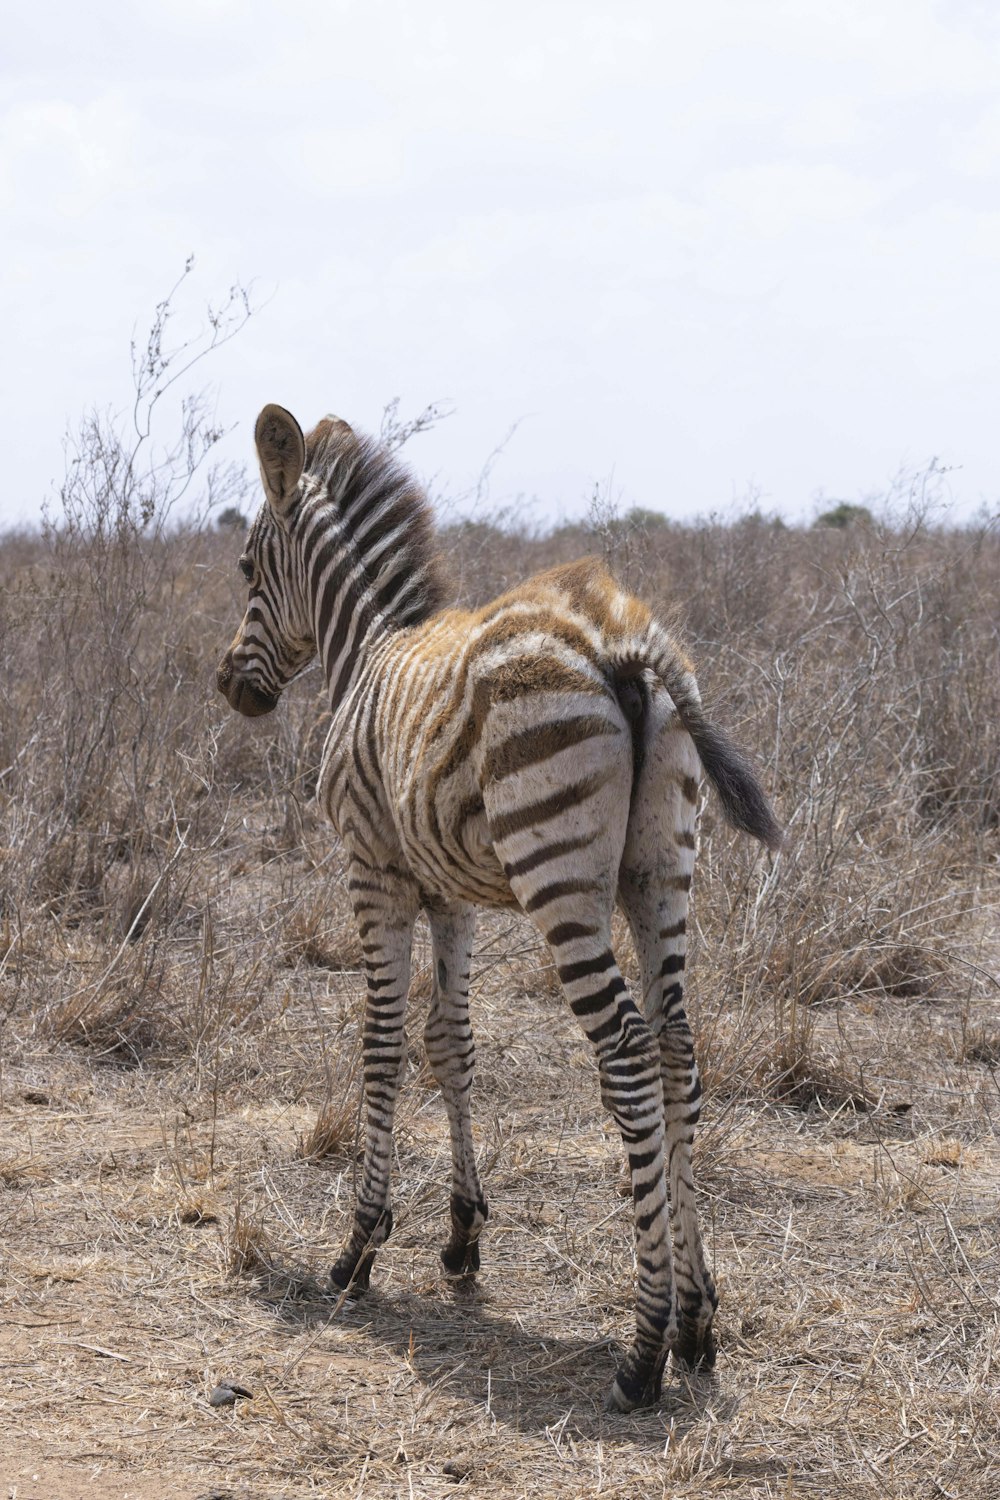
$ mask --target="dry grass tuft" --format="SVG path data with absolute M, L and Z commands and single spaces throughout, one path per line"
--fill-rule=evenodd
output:
M 162 971 L 154 974 L 137 969 L 108 977 L 94 989 L 88 988 L 53 1003 L 41 1017 L 42 1028 L 55 1041 L 84 1047 L 97 1056 L 119 1063 L 135 1064 L 151 1056 L 161 1055 L 177 1043 L 178 1029 L 170 1007 L 170 999 Z
M 187 1225 L 202 1226 L 217 1225 L 220 1221 L 220 1217 L 215 1199 L 198 1195 L 184 1197 L 177 1205 L 176 1212 L 179 1223 Z
M 227 1229 L 225 1240 L 228 1272 L 233 1277 L 267 1275 L 273 1271 L 279 1259 L 272 1241 L 264 1226 L 263 1216 L 250 1211 L 241 1198 L 237 1198 L 233 1214 Z
M 9 1190 L 19 1189 L 44 1179 L 44 1168 L 30 1152 L 0 1156 L 0 1187 Z
M 928 1165 L 934 1165 L 957 1169 L 962 1163 L 964 1150 L 962 1142 L 954 1137 L 940 1137 L 928 1143 L 925 1149 L 922 1160 Z
M 960 1056 L 963 1061 L 981 1064 L 993 1070 L 1000 1064 L 1000 1029 L 980 1025 L 973 1028 L 964 1035 L 960 1049 Z
M 817 1103 L 833 1109 L 847 1108 L 865 1111 L 872 1107 L 876 1100 L 859 1075 L 857 1067 L 841 1048 L 836 1050 L 817 1038 L 815 1025 L 809 1012 L 802 1007 L 793 1004 L 786 1009 L 777 1006 L 771 1045 L 758 1061 L 753 1081 L 767 1096 L 805 1108 Z
M 303 1160 L 317 1162 L 335 1159 L 352 1160 L 356 1157 L 361 1136 L 360 1091 L 357 1081 L 356 1068 L 352 1068 L 345 1082 L 343 1090 L 336 1098 L 328 1096 L 321 1105 L 310 1130 L 298 1137 L 297 1154 Z
M 776 1051 L 758 1081 L 767 1096 L 803 1109 L 818 1104 L 837 1111 L 845 1107 L 858 1111 L 866 1111 L 874 1107 L 875 1097 L 852 1068 L 841 1059 L 824 1050 L 798 1046 L 788 1037 L 784 1045 Z
M 292 967 L 303 965 L 339 972 L 360 970 L 364 963 L 364 954 L 355 919 L 350 915 L 331 916 L 331 907 L 328 897 L 312 901 L 305 901 L 292 910 L 283 927 L 281 938 L 281 949 L 284 963 Z

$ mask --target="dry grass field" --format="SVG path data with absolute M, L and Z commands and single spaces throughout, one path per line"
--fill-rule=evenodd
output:
M 49 531 L 0 543 L 0 1479 L 0 1495 L 25 1500 L 339 1496 L 995 1497 L 1000 1491 L 1000 939 L 1000 545 L 992 530 L 937 530 L 902 505 L 892 525 L 790 529 L 757 518 L 684 527 L 637 515 L 539 537 L 467 523 L 444 538 L 458 597 L 480 600 L 536 569 L 595 549 L 687 636 L 716 717 L 755 751 L 791 839 L 777 860 L 729 832 L 707 803 L 695 884 L 690 1003 L 707 1090 L 696 1161 L 708 1242 L 721 1295 L 719 1364 L 712 1377 L 671 1376 L 658 1409 L 615 1417 L 601 1407 L 633 1309 L 631 1218 L 619 1144 L 600 1106 L 593 1064 L 530 926 L 509 916 L 483 915 L 472 991 L 480 1064 L 473 1108 L 491 1213 L 477 1285 L 447 1284 L 436 1258 L 447 1224 L 448 1141 L 444 1114 L 419 1048 L 427 968 L 417 969 L 409 1067 L 397 1134 L 394 1230 L 364 1302 L 342 1305 L 324 1283 L 348 1221 L 357 1156 L 359 1019 L 364 986 L 335 844 L 309 803 L 324 726 L 319 677 L 307 676 L 270 721 L 239 722 L 213 690 L 213 669 L 242 612 L 238 532 L 172 525 L 162 470 L 140 480 L 106 430 L 94 423 Z M 208 1396 L 225 1379 L 253 1396 L 215 1408 Z

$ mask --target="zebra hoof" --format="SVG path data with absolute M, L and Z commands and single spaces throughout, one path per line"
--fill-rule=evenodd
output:
M 604 1403 L 604 1411 L 610 1414 L 625 1414 L 635 1409 L 636 1405 L 620 1387 L 616 1378 Z
M 330 1274 L 331 1287 L 337 1294 L 346 1294 L 349 1299 L 359 1299 L 369 1290 L 371 1273 L 374 1262 L 374 1254 L 368 1253 L 355 1263 L 350 1257 L 341 1257 L 332 1268 Z
M 444 1269 L 449 1276 L 460 1278 L 474 1275 L 480 1270 L 480 1254 L 478 1240 L 464 1245 L 451 1242 L 442 1249 L 440 1256 Z
M 665 1353 L 650 1370 L 648 1365 L 632 1374 L 626 1366 L 618 1370 L 605 1404 L 605 1410 L 609 1412 L 625 1413 L 657 1405 L 661 1397 L 663 1372 L 665 1361 Z
M 674 1362 L 692 1371 L 708 1371 L 714 1368 L 716 1361 L 716 1342 L 711 1324 L 699 1327 L 698 1323 L 682 1320 L 678 1335 L 672 1350 Z
M 660 1402 L 662 1385 L 662 1370 L 643 1384 L 634 1383 L 623 1377 L 620 1371 L 616 1377 L 603 1407 L 608 1413 L 626 1414 L 633 1411 L 656 1406 Z

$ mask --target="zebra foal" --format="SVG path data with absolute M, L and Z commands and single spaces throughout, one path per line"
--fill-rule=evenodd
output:
M 306 438 L 291 413 L 271 404 L 260 413 L 255 436 L 265 497 L 238 563 L 250 587 L 246 614 L 218 669 L 218 685 L 233 708 L 250 717 L 273 711 L 285 686 L 318 654 L 328 683 L 332 715 L 317 796 L 342 840 L 368 979 L 363 1048 L 366 1131 L 363 1171 L 350 1236 L 330 1275 L 338 1289 L 367 1287 L 376 1250 L 392 1229 L 389 1187 L 393 1115 L 405 1047 L 404 1023 L 414 920 L 423 908 L 432 934 L 434 986 L 424 1040 L 447 1113 L 452 1145 L 451 1232 L 441 1259 L 453 1275 L 477 1272 L 487 1208 L 475 1161 L 469 1104 L 474 1062 L 468 993 L 475 905 L 518 907 L 532 919 L 549 948 L 568 1003 L 595 1049 L 602 1098 L 621 1132 L 631 1173 L 638 1268 L 635 1337 L 615 1376 L 608 1405 L 624 1411 L 658 1399 L 667 1353 L 691 1365 L 713 1364 L 716 1293 L 698 1226 L 691 1160 L 701 1090 L 683 1000 L 686 913 L 695 855 L 695 814 L 700 768 L 708 774 L 730 822 L 776 850 L 782 834 L 747 758 L 704 716 L 690 663 L 643 603 L 621 591 L 599 561 L 589 559 L 540 574 L 478 611 L 445 609 L 428 506 L 414 481 L 384 451 L 337 419 L 325 418 Z M 611 949 L 611 916 L 616 900 L 626 913 L 641 967 L 642 1009 L 634 1003 Z

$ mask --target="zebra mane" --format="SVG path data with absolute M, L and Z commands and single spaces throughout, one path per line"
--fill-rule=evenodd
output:
M 420 623 L 442 607 L 447 595 L 444 573 L 436 543 L 432 510 L 420 485 L 377 440 L 355 433 L 346 423 L 334 417 L 324 417 L 307 437 L 304 493 L 331 507 L 364 569 L 375 607 L 399 628 Z

